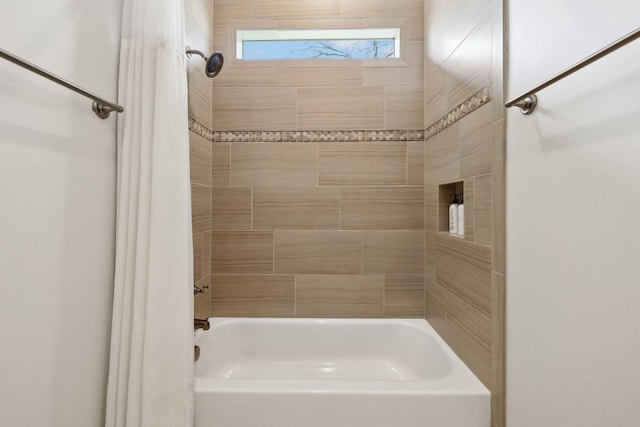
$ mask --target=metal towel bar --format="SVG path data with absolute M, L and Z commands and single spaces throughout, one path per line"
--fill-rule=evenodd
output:
M 81 88 L 76 85 L 53 74 L 17 56 L 10 53 L 4 49 L 0 49 L 0 57 L 39 75 L 84 96 L 93 100 L 92 110 L 102 119 L 105 119 L 109 117 L 111 112 L 114 111 L 120 113 L 124 111 L 123 107 L 105 100 Z
M 535 110 L 537 103 L 537 98 L 535 93 L 551 85 L 568 76 L 594 62 L 639 38 L 640 38 L 640 27 L 615 42 L 586 58 L 580 62 L 560 73 L 534 88 L 511 100 L 504 105 L 508 108 L 515 106 L 520 108 L 522 114 L 530 114 Z

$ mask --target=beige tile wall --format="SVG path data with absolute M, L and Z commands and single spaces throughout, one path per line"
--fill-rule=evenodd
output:
M 212 229 L 211 270 L 212 274 L 211 315 L 218 316 L 375 317 L 424 317 L 424 183 L 422 142 L 391 142 L 335 143 L 251 143 L 213 144 Z
M 360 0 L 221 0 L 215 2 L 215 49 L 225 53 L 225 67 L 214 81 L 213 130 L 344 130 L 377 129 L 423 129 L 423 57 L 424 43 L 423 0 L 382 1 Z M 361 28 L 390 27 L 401 27 L 401 58 L 381 60 L 335 60 L 327 59 L 305 60 L 271 60 L 251 61 L 235 59 L 235 29 Z
M 209 313 L 211 270 L 211 251 L 212 183 L 217 182 L 218 166 L 212 176 L 212 160 L 218 165 L 217 157 L 210 141 L 190 130 L 189 135 L 190 147 L 193 238 L 194 260 L 194 284 L 199 287 L 205 289 L 204 293 L 196 295 L 194 299 L 194 313 L 196 317 L 207 318 Z M 200 57 L 193 56 L 187 60 L 188 70 L 189 116 L 211 130 L 212 124 L 212 80 L 204 74 L 204 63 Z M 186 41 L 191 48 L 207 52 L 213 50 L 213 0 L 185 0 L 185 19 Z
M 475 93 L 490 85 L 493 101 L 489 102 L 425 141 L 425 316 L 447 342 L 492 392 L 492 424 L 496 427 L 504 427 L 504 200 L 504 126 L 502 100 L 502 2 L 498 0 L 425 0 L 425 126 L 429 127 Z M 440 191 L 438 186 L 457 182 L 464 186 L 465 218 L 465 238 L 453 237 L 447 233 L 448 219 L 444 214 L 449 203 L 448 191 Z

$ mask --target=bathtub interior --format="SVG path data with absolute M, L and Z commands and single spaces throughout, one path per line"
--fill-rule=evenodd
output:
M 402 381 L 428 381 L 445 377 L 452 373 L 452 354 L 446 345 L 424 320 L 414 319 L 393 320 L 377 319 L 286 319 L 210 318 L 211 330 L 199 333 L 196 339 L 201 351 L 201 358 L 196 364 L 196 377 L 227 379 L 316 379 Z
M 451 369 L 450 360 L 439 350 L 437 341 L 411 324 L 355 320 L 318 320 L 298 322 L 271 319 L 251 320 L 212 319 L 213 340 L 204 340 L 200 344 L 203 361 L 196 364 L 196 376 L 209 378 L 296 379 L 387 380 L 428 380 L 445 376 Z M 426 354 L 432 355 L 427 359 L 420 356 Z

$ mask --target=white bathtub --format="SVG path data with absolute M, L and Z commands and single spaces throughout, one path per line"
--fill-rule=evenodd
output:
M 363 320 L 327 319 L 274 319 L 210 318 L 211 330 L 196 333 L 196 343 L 201 349 L 200 359 L 196 363 L 195 395 L 196 413 L 195 427 L 490 427 L 490 393 L 486 388 L 448 347 L 426 321 L 409 319 L 367 319 Z

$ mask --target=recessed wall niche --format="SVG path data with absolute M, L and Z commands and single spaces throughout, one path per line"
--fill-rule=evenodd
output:
M 444 232 L 449 233 L 449 208 L 456 194 L 461 203 L 464 199 L 464 181 L 451 182 L 453 183 L 441 184 L 438 186 L 439 190 L 438 195 L 438 232 Z M 462 238 L 465 236 L 454 235 Z

